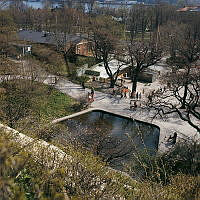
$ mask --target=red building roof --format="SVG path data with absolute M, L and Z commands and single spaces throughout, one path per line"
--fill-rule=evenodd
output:
M 200 9 L 200 6 L 186 6 L 186 7 L 178 9 L 177 11 L 182 12 L 190 11 L 194 11 Z

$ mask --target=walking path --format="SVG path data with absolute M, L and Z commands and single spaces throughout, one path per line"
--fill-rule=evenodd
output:
M 95 91 L 94 101 L 91 105 L 92 107 L 107 110 L 116 114 L 120 114 L 126 116 L 128 116 L 134 119 L 147 122 L 152 123 L 160 127 L 160 134 L 159 149 L 161 152 L 165 151 L 169 148 L 167 144 L 166 140 L 169 136 L 175 132 L 179 133 L 178 134 L 178 139 L 183 138 L 185 139 L 188 138 L 196 139 L 200 138 L 195 129 L 191 127 L 188 123 L 183 121 L 177 116 L 173 116 L 164 120 L 160 118 L 157 118 L 152 121 L 153 113 L 146 109 L 141 108 L 137 108 L 133 111 L 130 110 L 130 99 L 120 98 L 120 96 L 114 97 L 109 94 L 106 94 L 101 92 Z M 55 87 L 62 92 L 71 96 L 76 99 L 87 98 L 87 94 L 91 91 L 89 88 L 84 89 L 79 85 L 73 83 L 64 78 L 60 78 Z M 44 80 L 44 83 L 49 84 L 51 83 L 51 78 Z M 141 84 L 138 88 L 141 89 Z

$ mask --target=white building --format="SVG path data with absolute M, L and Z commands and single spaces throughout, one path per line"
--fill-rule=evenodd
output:
M 104 64 L 105 63 L 101 62 L 89 68 L 86 66 L 81 69 L 79 69 L 78 74 L 78 76 L 86 76 L 90 77 L 91 80 L 96 80 L 105 82 L 105 81 L 109 79 L 109 77 L 105 69 Z M 109 65 L 110 69 L 112 72 L 112 74 L 116 73 L 118 69 L 122 70 L 128 67 L 129 66 L 124 63 L 115 59 L 114 59 L 110 61 L 109 60 Z
M 88 68 L 87 64 L 86 66 L 78 70 L 78 76 L 87 76 L 91 79 L 89 80 L 95 80 L 105 82 L 109 79 L 109 77 L 105 69 L 103 62 L 101 62 L 89 68 Z M 161 61 L 154 65 L 150 66 L 142 72 L 139 75 L 138 80 L 141 81 L 150 82 L 154 82 L 157 78 L 159 74 L 162 74 L 167 72 L 171 70 L 170 69 L 165 63 L 165 59 L 162 59 Z M 131 75 L 129 69 L 128 70 L 129 65 L 115 59 L 114 59 L 109 62 L 109 66 L 113 74 L 116 73 L 119 67 L 121 72 L 119 76 L 118 75 L 119 79 L 124 78 L 130 78 Z

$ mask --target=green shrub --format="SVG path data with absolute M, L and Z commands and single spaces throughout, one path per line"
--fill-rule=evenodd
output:
M 34 44 L 32 50 L 32 55 L 37 59 L 43 63 L 43 65 L 42 65 L 45 69 L 47 71 L 51 73 L 58 74 L 66 74 L 67 72 L 66 66 L 64 58 L 62 54 L 60 54 L 51 48 L 47 47 L 48 46 L 42 45 Z
M 93 57 L 78 56 L 77 55 L 76 65 L 78 66 L 82 66 L 86 64 L 89 66 L 87 67 L 90 67 L 96 64 L 97 64 L 97 62 L 95 58 Z
M 185 142 L 176 143 L 176 145 L 167 152 L 161 154 L 157 154 L 157 156 L 152 156 L 144 152 L 140 152 L 135 154 L 134 164 L 130 167 L 130 171 L 132 171 L 134 176 L 135 175 L 136 175 L 142 171 L 142 175 L 141 178 L 145 180 L 150 180 L 159 183 L 164 184 L 168 184 L 170 181 L 171 177 L 176 175 L 178 174 L 182 174 L 194 176 L 198 176 L 200 173 L 200 144 L 197 143 L 199 142 L 193 141 L 183 141 Z
M 99 76 L 100 74 L 101 73 L 96 71 L 90 70 L 86 70 L 85 73 L 87 75 L 95 76 Z

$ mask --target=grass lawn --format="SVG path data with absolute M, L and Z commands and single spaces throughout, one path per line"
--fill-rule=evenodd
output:
M 34 92 L 39 92 L 34 94 L 37 94 L 33 96 L 32 97 L 32 110 L 37 112 L 39 111 L 40 116 L 41 116 L 47 119 L 53 119 L 61 117 L 73 113 L 73 109 L 72 108 L 75 103 L 77 103 L 75 100 L 68 96 L 62 93 L 55 89 L 50 88 L 49 90 L 48 87 L 49 86 L 40 85 L 40 87 Z M 42 89 L 43 91 L 42 95 L 39 93 Z M 50 89 L 50 93 L 49 91 Z

